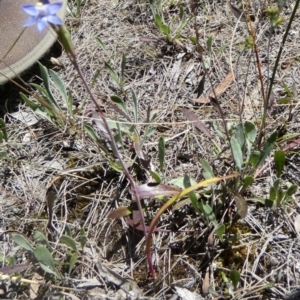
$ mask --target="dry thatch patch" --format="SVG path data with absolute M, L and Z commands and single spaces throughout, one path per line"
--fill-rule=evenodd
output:
M 98 116 L 80 79 L 67 57 L 64 53 L 59 60 L 65 68 L 57 70 L 74 99 L 78 112 L 76 116 L 76 130 L 69 123 L 58 129 L 39 116 L 34 116 L 28 107 L 20 104 L 18 115 L 8 115 L 9 142 L 3 146 L 10 155 L 0 162 L 1 182 L 1 232 L 0 248 L 6 266 L 13 256 L 17 265 L 31 261 L 28 253 L 16 246 L 11 237 L 13 233 L 22 233 L 33 243 L 33 232 L 38 229 L 48 237 L 56 259 L 67 262 L 67 247 L 58 241 L 68 228 L 78 243 L 81 228 L 85 229 L 87 242 L 74 269 L 62 280 L 43 275 L 38 285 L 38 296 L 61 290 L 53 284 L 70 288 L 64 298 L 76 295 L 79 299 L 144 299 L 176 299 L 181 287 L 195 293 L 195 299 L 224 299 L 230 297 L 226 280 L 233 269 L 241 274 L 240 284 L 234 295 L 239 299 L 280 299 L 295 286 L 299 285 L 299 242 L 294 223 L 298 208 L 297 195 L 283 208 L 270 209 L 260 204 L 249 201 L 247 217 L 235 223 L 236 207 L 234 200 L 227 195 L 212 197 L 208 192 L 197 195 L 204 201 L 212 201 L 217 221 L 225 226 L 226 234 L 222 243 L 213 233 L 213 228 L 204 215 L 197 213 L 188 200 L 176 209 L 171 208 L 161 217 L 157 227 L 172 231 L 153 233 L 152 250 L 158 276 L 156 280 L 149 276 L 146 267 L 145 244 L 143 233 L 129 225 L 127 219 L 111 220 L 107 215 L 117 207 L 133 205 L 128 181 L 112 162 L 112 153 L 107 154 L 84 131 L 83 126 L 89 124 L 105 141 L 105 135 L 97 122 Z M 120 118 L 120 112 L 111 104 L 110 95 L 119 95 L 124 101 L 132 119 L 135 109 L 131 94 L 132 89 L 139 99 L 137 129 L 142 138 L 149 124 L 148 113 L 156 118 L 150 123 L 156 132 L 145 141 L 143 149 L 146 164 L 138 160 L 129 170 L 138 184 L 152 182 L 149 170 L 159 171 L 158 144 L 159 137 L 163 136 L 167 144 L 164 165 L 164 183 L 186 174 L 198 182 L 204 179 L 201 159 L 207 159 L 217 177 L 232 172 L 233 161 L 229 146 L 216 132 L 212 122 L 222 125 L 220 113 L 207 97 L 214 87 L 227 122 L 238 123 L 240 118 L 259 124 L 262 105 L 261 87 L 252 50 L 244 51 L 243 45 L 248 34 L 246 22 L 238 22 L 227 4 L 216 1 L 202 1 L 198 3 L 196 23 L 203 52 L 202 57 L 188 38 L 195 35 L 193 20 L 183 29 L 181 42 L 167 43 L 156 27 L 147 1 L 103 1 L 91 0 L 82 2 L 80 18 L 68 16 L 66 23 L 70 30 L 80 66 L 98 102 L 108 118 Z M 267 120 L 266 137 L 284 123 L 291 139 L 298 134 L 298 111 L 297 96 L 299 72 L 298 59 L 299 30 L 296 17 L 284 48 L 273 91 L 276 100 L 286 97 L 284 83 L 295 92 L 291 120 L 285 123 L 290 113 L 288 105 L 274 105 Z M 271 47 L 268 54 L 268 22 L 263 1 L 252 1 L 248 11 L 256 20 L 252 25 L 256 33 L 264 84 L 267 85 L 267 56 L 272 70 L 283 34 L 294 3 L 286 1 L 283 11 L 286 19 L 283 24 L 271 37 Z M 257 177 L 254 184 L 243 197 L 268 197 L 269 189 L 276 176 L 271 158 Z M 283 178 L 285 184 L 299 184 L 299 154 L 297 146 L 287 153 L 288 160 Z M 179 5 L 183 7 L 187 15 L 192 15 L 188 1 L 164 1 L 164 18 L 178 25 Z M 28 299 L 30 291 L 20 285 L 2 285 L 3 296 L 10 298 Z M 118 87 L 105 67 L 105 62 L 120 75 L 122 54 L 127 58 L 123 91 Z M 46 193 L 50 187 L 57 195 L 53 216 L 54 231 L 49 231 L 49 217 L 45 208 Z M 161 200 L 145 199 L 145 220 L 148 225 L 162 205 Z M 127 136 L 119 146 L 125 162 L 130 162 L 135 154 L 133 141 Z M 203 95 L 197 95 L 199 84 L 204 75 L 203 60 L 211 56 L 210 81 L 206 79 Z M 206 127 L 209 134 L 198 131 L 182 112 L 188 108 Z M 39 268 L 31 266 L 22 276 L 35 281 Z M 213 41 L 211 55 L 206 50 L 206 42 L 211 35 Z M 285 139 L 277 145 L 283 149 L 290 141 Z M 104 51 L 94 39 L 99 37 L 105 46 Z M 66 265 L 60 267 L 61 272 L 69 273 Z

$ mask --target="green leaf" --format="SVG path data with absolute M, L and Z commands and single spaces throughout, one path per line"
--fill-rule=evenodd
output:
M 114 95 L 110 97 L 113 102 L 129 117 L 129 113 L 124 102 L 123 101 L 119 96 L 115 95 Z
M 238 142 L 234 136 L 232 136 L 230 142 L 233 154 L 233 157 L 235 162 L 238 169 L 238 171 L 240 171 L 242 170 L 243 160 L 243 155 L 241 149 L 241 148 Z
M 290 197 L 295 194 L 298 188 L 298 186 L 294 184 L 292 185 L 288 188 L 288 189 L 286 193 L 286 196 Z
M 0 131 L 2 131 L 3 137 L 6 142 L 8 141 L 7 131 L 6 129 L 6 125 L 5 121 L 1 118 L 0 119 Z
M 209 179 L 215 177 L 214 172 L 213 174 L 213 170 L 209 164 L 207 160 L 203 159 L 201 159 L 200 162 L 202 166 L 203 170 L 203 176 L 205 179 Z
M 0 143 L 4 142 L 3 141 L 4 136 L 2 131 L 0 129 Z
M 137 123 L 138 123 L 138 100 L 134 91 L 132 90 L 133 105 L 134 107 L 134 122 Z
M 50 268 L 44 264 L 40 262 L 39 263 L 40 267 L 47 273 L 55 275 L 57 275 L 57 273 Z
M 170 34 L 170 27 L 164 24 L 162 24 L 160 28 L 161 32 L 164 33 L 168 38 Z
M 235 131 L 234 136 L 240 146 L 240 149 L 243 150 L 245 143 L 245 136 L 244 129 L 242 125 L 243 124 L 238 124 L 238 126 L 237 126 Z
M 291 90 L 286 83 L 283 82 L 283 85 L 284 89 L 289 97 L 292 98 L 293 96 L 293 94 Z
M 98 136 L 95 132 L 93 128 L 92 127 L 88 125 L 84 125 L 84 129 L 87 134 L 96 142 L 97 142 L 98 145 L 109 157 L 110 155 L 109 151 L 106 146 Z
M 273 186 L 276 191 L 278 191 L 280 184 L 281 181 L 280 178 L 277 178 L 274 182 Z
M 121 68 L 121 80 L 120 84 L 122 85 L 124 84 L 125 72 L 126 62 L 126 58 L 125 54 L 122 55 Z
M 37 231 L 34 231 L 33 237 L 36 243 L 44 245 L 51 249 L 51 247 L 45 235 L 41 232 L 36 230 Z
M 224 240 L 223 236 L 225 233 L 225 226 L 223 223 L 222 225 L 218 227 L 215 231 L 216 236 L 217 235 L 221 242 L 225 241 Z
M 160 170 L 163 174 L 164 168 L 165 151 L 165 142 L 163 137 L 161 137 L 159 138 L 158 147 L 158 154 L 160 166 Z
M 253 176 L 248 176 L 244 178 L 243 182 L 243 186 L 241 192 L 241 193 L 243 192 L 250 186 L 254 183 L 254 179 Z
M 181 188 L 182 189 L 184 189 L 184 177 L 182 176 L 177 178 L 176 178 L 169 181 L 168 183 L 171 184 L 175 185 Z M 194 180 L 190 178 L 190 183 L 191 181 L 192 186 L 198 183 Z
M 212 36 L 210 36 L 207 41 L 206 43 L 207 45 L 208 52 L 211 52 L 212 48 Z
M 105 63 L 105 67 L 108 71 L 112 79 L 119 88 L 121 87 L 121 85 L 120 80 L 118 76 L 112 68 L 106 61 Z
M 188 194 L 188 195 L 190 199 L 193 206 L 198 213 L 202 212 L 201 211 L 199 207 L 198 200 L 196 195 L 193 191 L 189 193 Z M 185 175 L 184 174 L 183 184 L 184 182 L 184 187 L 185 189 L 191 186 L 191 182 L 189 176 Z
M 291 102 L 291 98 L 287 97 L 285 97 L 277 100 L 277 104 L 290 104 Z
M 72 237 L 72 234 L 70 226 L 67 224 L 66 223 L 65 230 L 66 235 L 69 235 L 67 236 Z
M 162 180 L 161 179 L 159 175 L 160 174 L 155 173 L 157 172 L 151 171 L 150 172 L 151 177 L 155 180 L 156 183 L 161 183 Z
M 179 18 L 181 22 L 183 19 L 184 14 L 184 10 L 182 6 L 181 5 L 179 13 Z
M 40 68 L 41 76 L 43 80 L 45 88 L 47 92 L 46 98 L 53 106 L 61 111 L 61 109 L 60 107 L 54 98 L 50 87 L 50 80 L 48 72 L 48 69 L 40 63 L 38 62 Z M 37 85 L 34 86 L 37 87 Z
M 59 240 L 59 242 L 64 244 L 71 248 L 74 252 L 77 252 L 77 248 L 75 240 L 69 236 L 65 235 L 62 235 Z
M 213 121 L 213 125 L 214 129 L 219 136 L 221 138 L 225 140 L 226 140 L 226 136 L 222 129 L 222 127 L 221 127 L 219 122 L 215 121 Z
M 24 236 L 19 234 L 14 234 L 12 238 L 15 242 L 17 244 L 21 247 L 29 251 L 33 252 L 34 250 L 33 246 L 30 243 Z
M 237 213 L 239 214 L 241 218 L 245 218 L 247 214 L 247 204 L 245 200 L 240 194 L 236 193 L 235 195 L 234 193 L 234 198 L 236 205 L 237 209 Z
M 259 159 L 255 167 L 257 168 L 264 163 L 264 162 L 274 147 L 275 143 L 277 139 L 278 134 L 276 130 L 275 132 L 271 134 L 271 135 L 266 141 L 263 146 L 263 148 L 260 155 Z
M 106 51 L 105 45 L 104 44 L 100 38 L 96 37 L 96 39 L 95 37 L 96 41 L 102 50 Z
M 277 192 L 273 186 L 271 186 L 270 189 L 269 194 L 269 198 L 271 201 L 275 201 L 277 193 Z
M 55 272 L 56 270 L 54 262 L 54 260 L 51 253 L 49 251 L 45 246 L 37 246 L 34 250 L 34 255 L 37 261 L 42 264 L 49 268 L 53 271 Z
M 253 144 L 254 144 L 256 137 L 257 133 L 257 129 L 254 123 L 247 121 L 246 121 L 244 125 L 244 128 L 246 140 L 247 153 L 246 162 L 248 162 L 251 154 L 251 149 Z
M 277 151 L 276 151 L 274 155 L 274 160 L 277 174 L 277 178 L 280 178 L 282 174 L 284 168 L 285 162 L 285 152 L 281 150 Z
M 204 213 L 206 217 L 210 220 L 215 227 L 216 227 L 218 223 L 217 222 L 215 215 L 211 207 L 207 204 L 201 201 L 200 203 L 199 201 L 199 208 L 201 209 L 202 213 Z
M 236 290 L 239 282 L 240 280 L 240 276 L 239 272 L 235 270 L 231 270 L 230 274 L 230 278 L 233 284 L 234 288 L 234 290 Z
M 159 30 L 161 31 L 161 27 L 163 23 L 162 17 L 158 14 L 155 14 L 155 23 Z
M 87 240 L 87 236 L 86 236 L 84 228 L 81 228 L 80 231 L 80 235 L 79 239 L 81 246 L 82 250 L 83 250 L 86 244 Z
M 282 189 L 283 188 L 279 188 L 277 192 L 276 206 L 279 207 L 281 206 L 283 198 L 284 198 L 284 193 Z
M 253 151 L 250 156 L 250 159 L 249 160 L 253 167 L 257 165 L 259 161 L 261 153 L 258 151 Z
M 59 77 L 57 73 L 50 69 L 49 71 L 50 77 L 51 77 L 53 81 L 55 86 L 59 92 L 62 98 L 62 99 L 66 106 L 69 113 L 70 114 L 72 114 L 72 105 L 70 108 L 69 103 L 69 101 L 67 92 L 64 84 L 60 77 Z
M 78 255 L 75 251 L 70 257 L 69 268 L 68 274 L 70 275 L 76 264 L 78 260 Z

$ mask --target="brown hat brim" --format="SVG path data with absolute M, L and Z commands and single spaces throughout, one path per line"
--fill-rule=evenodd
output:
M 29 16 L 22 10 L 22 5 L 29 4 L 36 4 L 37 0 L 0 0 L 0 85 L 9 79 L 14 77 L 21 73 L 28 68 L 44 55 L 49 49 L 56 39 L 56 33 L 48 26 L 41 34 L 34 25 L 26 28 L 23 25 Z M 59 2 L 63 2 L 63 5 L 57 15 L 63 20 L 66 10 L 67 0 L 52 0 L 51 3 Z

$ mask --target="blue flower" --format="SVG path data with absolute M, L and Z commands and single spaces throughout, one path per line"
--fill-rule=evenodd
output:
M 30 16 L 26 21 L 24 25 L 26 27 L 36 24 L 37 24 L 38 31 L 41 32 L 46 28 L 48 22 L 49 23 L 56 25 L 62 25 L 62 21 L 61 20 L 56 14 L 62 6 L 63 4 L 62 2 L 58 2 L 51 4 L 48 0 L 44 0 L 41 2 L 37 2 L 37 4 L 35 5 L 23 5 L 22 7 L 23 11 L 27 13 Z

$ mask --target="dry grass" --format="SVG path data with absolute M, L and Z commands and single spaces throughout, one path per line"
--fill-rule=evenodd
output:
M 15 245 L 11 234 L 19 232 L 33 242 L 33 232 L 38 229 L 50 239 L 55 259 L 66 261 L 67 248 L 57 241 L 68 226 L 78 240 L 80 228 L 84 227 L 88 241 L 72 273 L 61 280 L 44 276 L 37 266 L 21 272 L 23 279 L 36 280 L 34 274 L 41 273 L 38 295 L 65 291 L 64 299 L 126 299 L 177 299 L 175 285 L 203 295 L 196 299 L 225 299 L 230 298 L 222 272 L 228 277 L 231 269 L 236 269 L 241 275 L 240 285 L 235 293 L 236 299 L 282 299 L 286 293 L 299 284 L 299 253 L 300 245 L 294 226 L 294 220 L 298 210 L 298 194 L 283 208 L 272 209 L 250 202 L 246 219 L 231 222 L 236 210 L 234 202 L 223 204 L 217 198 L 215 206 L 218 221 L 226 225 L 226 239 L 222 244 L 215 235 L 211 241 L 212 226 L 208 226 L 205 216 L 197 214 L 189 202 L 176 210 L 171 209 L 161 217 L 158 227 L 172 230 L 172 233 L 158 232 L 153 235 L 153 258 L 159 278 L 155 280 L 147 274 L 143 233 L 129 226 L 125 219 L 111 220 L 107 216 L 115 207 L 132 205 L 129 183 L 125 177 L 113 168 L 109 158 L 83 130 L 83 124 L 90 124 L 101 134 L 95 122 L 94 108 L 77 74 L 66 55 L 58 57 L 64 68 L 57 71 L 78 104 L 83 106 L 76 117 L 77 133 L 71 136 L 68 125 L 59 130 L 38 116 L 39 122 L 29 126 L 27 121 L 16 121 L 11 115 L 7 115 L 9 142 L 3 146 L 9 153 L 9 157 L 0 162 L 0 169 L 2 189 L 0 193 L 1 206 L 0 251 L 3 255 L 3 266 L 8 264 L 7 258 L 13 257 L 16 265 L 30 262 L 29 254 Z M 229 147 L 217 134 L 212 126 L 213 120 L 222 124 L 220 116 L 210 103 L 198 103 L 194 101 L 198 84 L 204 73 L 202 58 L 188 38 L 195 35 L 192 21 L 182 33 L 181 45 L 167 44 L 156 28 L 147 1 L 140 0 L 116 1 L 89 0 L 82 3 L 80 18 L 67 17 L 66 23 L 70 30 L 80 66 L 88 83 L 94 82 L 92 91 L 107 117 L 114 119 L 119 113 L 109 105 L 111 95 L 120 94 L 132 115 L 134 110 L 131 94 L 133 89 L 139 99 L 139 123 L 136 125 L 142 137 L 146 129 L 147 111 L 149 107 L 151 116 L 158 115 L 152 125 L 157 131 L 148 138 L 143 149 L 155 170 L 159 171 L 158 148 L 157 142 L 160 136 L 165 136 L 166 148 L 164 182 L 186 174 L 198 182 L 203 179 L 200 159 L 205 158 L 212 166 L 216 175 L 221 176 L 231 171 L 232 159 Z M 240 118 L 238 104 L 241 98 L 244 102 L 242 119 L 258 122 L 262 106 L 260 83 L 253 54 L 250 50 L 243 52 L 243 44 L 248 34 L 245 22 L 237 23 L 227 4 L 216 1 L 201 1 L 197 9 L 197 24 L 201 45 L 205 48 L 209 35 L 213 38 L 210 75 L 211 84 L 207 80 L 204 89 L 204 95 L 210 94 L 212 85 L 216 90 L 232 70 L 235 74 L 235 81 L 229 82 L 218 98 L 227 122 L 238 122 Z M 299 40 L 298 19 L 296 18 L 283 52 L 273 91 L 276 100 L 286 96 L 282 82 L 298 90 L 299 64 L 297 60 Z M 250 13 L 255 15 L 255 29 L 265 86 L 267 82 L 268 24 L 263 1 L 251 1 Z M 246 197 L 260 196 L 266 198 L 276 175 L 271 160 L 249 191 Z M 0 290 L 6 299 L 41 299 L 30 294 L 34 283 L 24 285 L 3 283 Z M 284 182 L 299 184 L 299 152 L 297 147 L 287 153 L 288 161 L 283 178 Z M 270 61 L 271 71 L 294 2 L 288 1 L 284 7 L 285 22 L 271 37 Z M 104 66 L 106 61 L 119 73 L 122 54 L 127 56 L 123 94 L 115 85 Z M 287 119 L 289 108 L 283 105 L 274 105 L 272 114 L 267 121 L 267 132 L 272 132 Z M 46 191 L 51 186 L 57 194 L 53 218 L 55 233 L 47 230 L 48 216 L 45 206 Z M 182 114 L 182 108 L 189 108 L 206 125 L 213 137 L 214 145 L 206 135 L 196 129 Z M 164 5 L 165 19 L 178 18 L 178 2 L 183 6 L 187 14 L 191 14 L 187 1 L 172 1 L 173 5 Z M 148 225 L 162 204 L 159 200 L 145 199 L 145 218 Z M 293 119 L 285 125 L 288 133 L 298 133 L 298 96 L 292 104 Z M 139 164 L 130 169 L 138 185 L 151 181 L 146 170 Z M 127 137 L 121 150 L 125 161 L 133 158 L 132 141 Z M 33 114 L 28 107 L 19 104 L 18 112 Z M 94 39 L 100 37 L 107 50 L 102 50 Z M 215 144 L 220 146 L 223 151 L 217 155 Z M 287 142 L 278 145 L 284 148 Z M 205 50 L 202 57 L 207 57 Z

